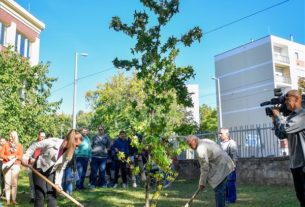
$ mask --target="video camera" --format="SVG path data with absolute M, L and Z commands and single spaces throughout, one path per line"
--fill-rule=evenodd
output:
M 284 116 L 288 116 L 291 112 L 286 106 L 285 101 L 286 97 L 286 93 L 284 96 L 280 88 L 276 88 L 275 90 L 274 88 L 274 94 L 275 98 L 273 98 L 269 101 L 266 101 L 260 104 L 261 107 L 268 105 L 273 105 L 273 107 L 279 108 L 279 110 L 282 114 Z M 273 115 L 272 108 L 270 107 L 266 107 L 265 110 L 267 116 L 272 117 Z M 303 102 L 303 95 L 302 97 L 302 104 Z

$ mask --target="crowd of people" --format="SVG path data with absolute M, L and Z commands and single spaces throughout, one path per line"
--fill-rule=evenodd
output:
M 90 139 L 88 135 L 88 129 L 83 128 L 80 133 L 75 130 L 70 130 L 64 138 L 55 138 L 50 134 L 46 135 L 44 131 L 39 131 L 35 140 L 31 142 L 28 149 L 24 152 L 22 144 L 19 143 L 18 135 L 16 131 L 12 131 L 8 142 L 4 138 L 0 138 L 0 172 L 1 194 L 6 200 L 8 205 L 13 204 L 17 204 L 17 186 L 19 173 L 22 165 L 27 167 L 30 187 L 30 201 L 35 206 L 44 206 L 44 200 L 47 200 L 49 207 L 56 206 L 57 194 L 56 190 L 33 172 L 32 167 L 55 184 L 68 194 L 72 194 L 72 190 L 78 190 L 111 187 L 116 188 L 120 186 L 127 188 L 129 179 L 133 187 L 137 187 L 138 182 L 147 180 L 144 170 L 145 158 L 145 152 L 139 153 L 137 149 L 131 145 L 131 140 L 127 135 L 126 131 L 120 131 L 116 139 L 110 139 L 109 135 L 105 132 L 105 128 L 100 124 L 97 134 Z M 140 173 L 139 179 L 133 175 L 128 163 L 139 167 Z M 133 130 L 135 136 L 142 142 L 142 136 Z M 85 185 L 85 177 L 89 177 L 88 185 Z M 121 176 L 122 183 L 118 183 Z M 132 161 L 127 163 L 127 158 Z
M 31 201 L 35 207 L 43 207 L 47 198 L 49 207 L 57 207 L 57 193 L 55 189 L 72 194 L 73 186 L 77 190 L 112 187 L 116 189 L 119 185 L 119 177 L 121 177 L 121 186 L 126 189 L 129 179 L 133 187 L 137 187 L 137 182 L 146 180 L 145 165 L 147 152 L 138 152 L 137 148 L 133 147 L 125 131 L 120 131 L 116 139 L 110 139 L 104 127 L 100 125 L 97 133 L 91 140 L 88 136 L 88 129 L 84 128 L 80 133 L 72 128 L 63 139 L 46 136 L 44 132 L 38 132 L 37 138 L 24 153 L 23 147 L 19 142 L 17 131 L 12 131 L 9 135 L 9 139 L 0 138 L 0 184 L 0 194 L 5 197 L 7 204 L 16 204 L 18 176 L 22 165 L 29 167 L 29 180 L 31 192 Z M 215 191 L 215 207 L 224 207 L 228 203 L 235 203 L 237 198 L 236 191 L 236 165 L 238 156 L 236 143 L 229 135 L 229 129 L 223 128 L 219 131 L 219 143 L 206 139 L 200 139 L 193 135 L 188 136 L 186 141 L 190 148 L 196 151 L 200 167 L 200 177 L 198 191 L 205 189 L 208 182 Z M 292 111 L 288 117 L 283 117 L 277 108 L 273 108 L 273 121 L 276 135 L 281 139 L 288 138 L 290 154 L 291 168 L 296 194 L 301 206 L 305 206 L 305 174 L 304 170 L 305 162 L 305 140 L 304 129 L 305 111 L 302 107 L 302 99 L 300 93 L 295 90 L 290 90 L 285 97 L 285 103 L 288 109 Z M 133 175 L 129 163 L 139 167 L 140 173 L 139 179 Z M 54 183 L 57 188 L 53 187 L 38 175 L 32 172 L 34 169 Z M 133 130 L 133 134 L 137 137 L 140 143 L 143 137 Z M 89 173 L 89 185 L 85 186 L 85 179 Z M 90 173 L 86 172 L 90 168 Z

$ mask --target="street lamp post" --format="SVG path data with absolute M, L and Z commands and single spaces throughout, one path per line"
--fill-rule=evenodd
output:
M 220 82 L 219 78 L 213 77 L 211 78 L 216 81 L 217 85 L 217 91 L 218 107 L 218 130 L 219 132 L 222 127 L 223 127 L 222 122 L 222 110 L 221 99 L 220 86 Z
M 74 77 L 74 85 L 73 102 L 73 111 L 72 128 L 75 129 L 76 129 L 76 103 L 77 89 L 78 69 L 78 55 L 85 57 L 89 55 L 86 53 L 81 53 L 75 52 L 75 60 Z

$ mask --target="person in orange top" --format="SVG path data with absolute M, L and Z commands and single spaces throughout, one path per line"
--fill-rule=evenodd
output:
M 13 204 L 17 204 L 16 200 L 17 192 L 17 185 L 20 168 L 21 161 L 23 154 L 23 147 L 19 142 L 18 135 L 16 131 L 12 131 L 10 134 L 10 137 L 8 142 L 4 144 L 3 148 L 0 153 L 0 156 L 3 160 L 3 165 L 7 164 L 9 169 L 4 172 L 5 186 L 5 191 L 7 203 L 9 206 L 11 198 Z M 11 160 L 15 160 L 11 165 L 9 163 L 13 161 Z

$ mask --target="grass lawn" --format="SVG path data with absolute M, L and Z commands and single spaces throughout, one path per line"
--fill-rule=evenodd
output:
M 230 206 L 235 207 L 293 207 L 298 206 L 293 187 L 278 187 L 247 185 L 241 185 L 237 187 L 238 191 L 238 198 L 237 203 Z M 100 188 L 92 190 L 86 190 L 79 192 L 73 192 L 73 197 L 87 207 L 96 207 L 100 206 L 107 207 L 143 207 L 144 203 L 144 195 L 142 187 L 134 188 L 129 187 L 128 189 L 116 188 L 118 189 L 106 188 Z M 163 207 L 183 207 L 188 200 L 197 188 L 197 180 L 178 180 L 162 193 L 162 197 L 159 201 L 158 206 Z M 23 170 L 20 175 L 18 189 L 17 202 L 19 202 L 19 206 L 25 207 L 32 206 L 29 202 L 29 191 L 28 178 L 25 170 Z M 214 194 L 212 189 L 208 187 L 207 192 L 200 193 L 191 206 L 194 207 L 214 207 Z M 59 199 L 58 206 L 76 206 L 68 200 L 61 197 Z M 1 201 L 0 205 L 5 206 L 5 201 Z

